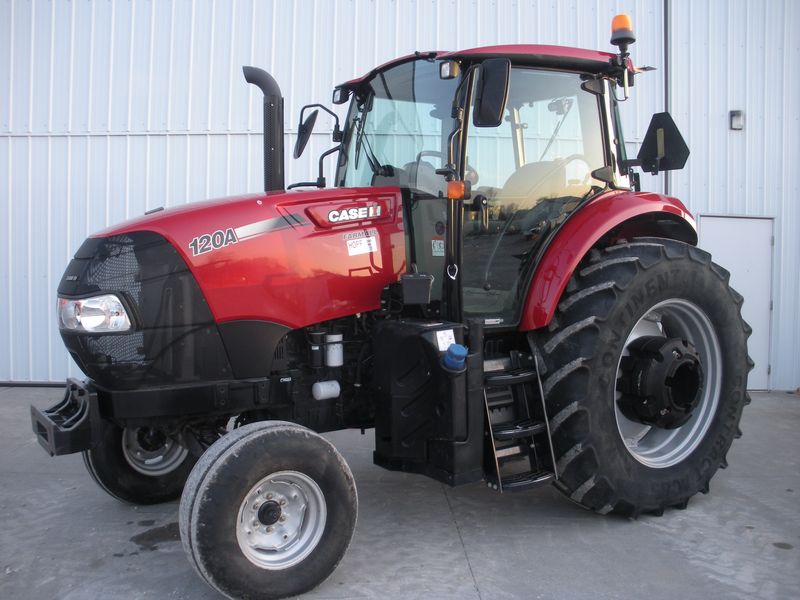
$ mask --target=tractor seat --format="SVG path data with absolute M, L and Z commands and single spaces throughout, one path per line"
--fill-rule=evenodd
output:
M 563 160 L 533 162 L 524 165 L 511 174 L 497 195 L 497 199 L 503 203 L 516 204 L 518 209 L 527 209 L 532 208 L 544 199 L 562 197 L 566 186 L 566 172 Z
M 446 195 L 446 181 L 443 176 L 436 173 L 436 168 L 429 162 L 422 160 L 421 161 L 408 163 L 405 167 L 409 176 L 409 187 L 435 196 Z

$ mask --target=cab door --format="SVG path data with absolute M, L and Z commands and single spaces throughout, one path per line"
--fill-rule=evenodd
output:
M 475 127 L 470 124 L 467 136 L 465 178 L 473 180 L 471 203 L 479 204 L 484 198 L 488 206 L 488 228 L 477 211 L 466 210 L 462 230 L 462 309 L 464 318 L 483 317 L 488 325 L 515 325 L 519 320 L 519 312 L 538 250 L 551 232 L 569 215 L 592 190 L 606 185 L 592 177 L 592 172 L 606 164 L 600 115 L 601 103 L 596 95 L 581 88 L 583 81 L 578 73 L 547 71 L 514 66 L 511 70 L 508 100 L 503 121 L 496 127 Z

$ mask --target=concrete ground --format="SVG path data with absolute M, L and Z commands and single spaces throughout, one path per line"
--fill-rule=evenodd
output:
M 384 471 L 371 463 L 372 437 L 344 431 L 330 436 L 350 464 L 358 484 L 360 511 L 356 533 L 348 553 L 334 574 L 307 598 L 456 598 L 460 599 L 537 598 L 589 599 L 800 598 L 800 399 L 792 393 L 756 394 L 742 421 L 744 437 L 735 443 L 729 457 L 730 467 L 713 478 L 711 494 L 694 498 L 686 511 L 669 511 L 662 517 L 644 517 L 636 521 L 595 515 L 579 509 L 550 487 L 523 493 L 499 495 L 478 484 L 452 490 L 425 477 Z M 185 557 L 177 533 L 177 502 L 153 507 L 127 506 L 108 497 L 90 480 L 78 455 L 50 459 L 36 442 L 30 429 L 28 403 L 44 408 L 61 397 L 59 389 L 0 388 L 0 599 L 214 599 L 221 598 L 195 575 Z

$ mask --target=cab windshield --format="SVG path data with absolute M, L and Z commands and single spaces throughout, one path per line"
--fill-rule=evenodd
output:
M 418 59 L 398 65 L 376 75 L 351 103 L 345 130 L 344 149 L 341 156 L 337 176 L 337 185 L 353 187 L 391 185 L 412 189 L 436 196 L 445 186 L 444 178 L 434 172 L 445 164 L 447 155 L 447 137 L 454 127 L 451 111 L 454 94 L 458 83 L 458 79 L 440 80 L 438 60 Z

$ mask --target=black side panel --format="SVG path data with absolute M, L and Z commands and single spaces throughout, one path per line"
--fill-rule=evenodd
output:
M 81 369 L 101 387 L 119 390 L 207 381 L 231 379 L 232 375 L 227 355 L 209 307 L 188 267 L 173 246 L 160 235 L 150 232 L 136 232 L 105 238 L 89 238 L 80 248 L 67 268 L 58 289 L 59 295 L 65 297 L 84 297 L 102 293 L 115 293 L 122 299 L 130 313 L 134 324 L 134 330 L 121 334 L 90 335 L 61 332 L 64 343 Z
M 482 476 L 482 460 L 484 427 L 482 381 L 477 394 L 473 392 L 473 381 L 468 372 L 448 373 L 440 365 L 441 352 L 437 342 L 437 332 L 451 330 L 456 343 L 463 343 L 463 324 L 405 320 L 379 322 L 374 327 L 375 373 L 374 387 L 377 391 L 375 425 L 376 446 L 374 462 L 389 469 L 423 473 L 451 485 L 480 480 Z M 468 361 L 480 380 L 481 354 L 473 354 Z
M 427 460 L 427 441 L 433 437 L 436 403 L 442 395 L 443 376 L 436 367 L 440 356 L 437 349 L 426 342 L 421 336 L 424 325 L 406 321 L 387 321 L 376 324 L 374 335 L 376 388 L 378 392 L 375 427 L 376 443 L 376 454 L 388 458 L 417 460 L 423 462 Z
M 229 414 L 254 409 L 266 405 L 270 394 L 270 382 L 266 379 L 243 381 L 225 381 L 213 382 L 196 385 L 183 385 L 139 390 L 111 391 L 98 388 L 97 393 L 100 400 L 101 413 L 104 417 L 120 421 L 169 417 L 183 417 L 197 415 Z
M 242 320 L 223 323 L 218 326 L 235 377 L 240 379 L 244 378 L 265 377 L 271 372 L 275 352 L 281 339 L 292 330 L 288 327 L 267 321 L 249 320 Z

